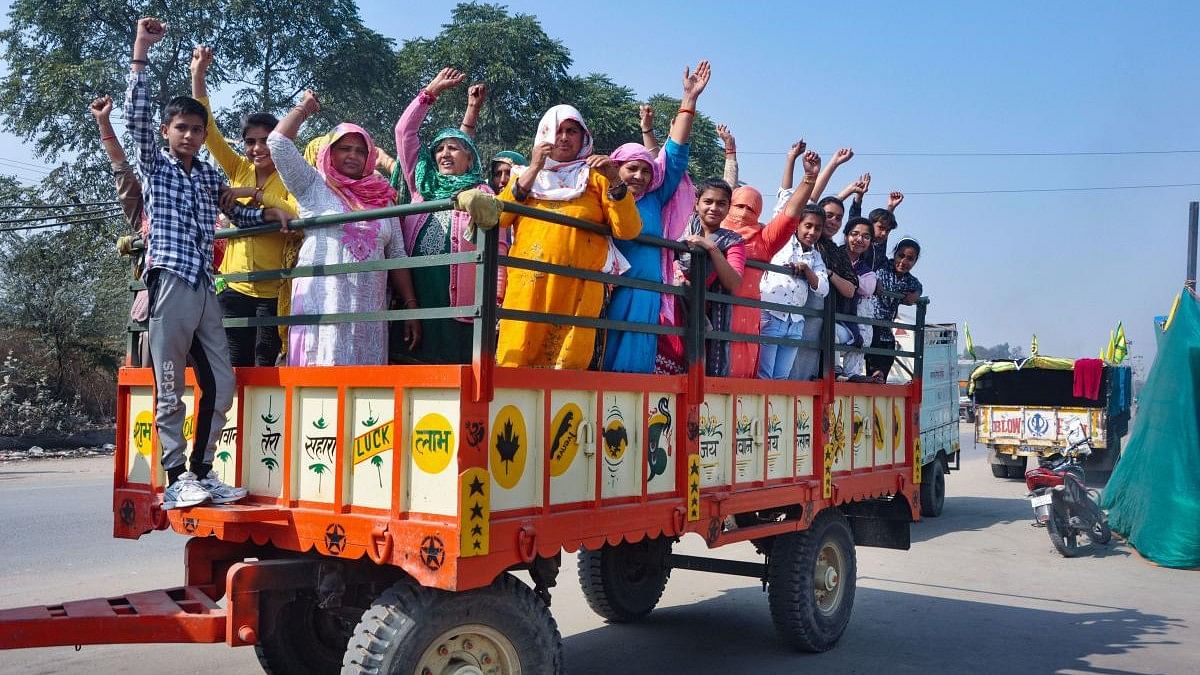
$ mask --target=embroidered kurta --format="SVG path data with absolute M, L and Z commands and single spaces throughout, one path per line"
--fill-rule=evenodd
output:
M 595 329 L 509 320 L 500 320 L 497 350 L 497 364 L 509 367 L 529 366 L 585 370 L 592 358 L 595 345 Z M 506 213 L 501 215 L 500 225 L 516 229 L 510 256 L 594 271 L 603 269 L 608 253 L 609 242 L 605 236 L 532 218 Z M 602 307 L 603 289 L 601 284 L 569 277 L 510 268 L 503 308 L 584 317 L 598 317 Z M 530 207 L 554 211 L 563 215 L 608 225 L 615 239 L 632 239 L 641 232 L 642 224 L 632 193 L 617 202 L 608 197 L 609 181 L 596 171 L 590 171 L 583 194 L 567 201 L 553 201 L 530 197 L 523 202 Z M 517 181 L 513 179 L 499 196 L 502 200 L 516 202 L 513 190 Z
M 289 365 L 382 365 L 387 363 L 387 324 L 383 322 L 357 322 L 325 325 L 291 326 L 289 333 Z M 381 311 L 387 308 L 387 272 L 381 271 L 325 276 L 296 278 L 292 283 L 291 306 L 293 315 Z M 292 140 L 273 131 L 267 139 L 279 175 L 298 202 L 301 217 L 346 213 L 349 208 L 330 188 L 317 170 L 307 163 Z M 345 230 L 342 225 L 305 228 L 296 266 L 360 262 L 343 241 Z M 399 223 L 394 218 L 380 220 L 373 249 L 363 260 L 404 257 L 406 253 Z

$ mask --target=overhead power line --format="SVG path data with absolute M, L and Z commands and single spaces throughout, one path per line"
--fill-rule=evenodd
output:
M 46 204 L 22 205 L 0 205 L 0 210 L 35 210 L 58 209 L 100 206 L 119 206 L 119 202 L 114 199 L 109 201 L 86 202 L 70 203 Z
M 1072 187 L 978 190 L 912 192 L 904 191 L 905 196 L 916 195 L 930 196 L 935 195 L 1015 194 L 1013 193 L 1046 193 L 1069 192 L 1128 190 L 1191 187 L 1200 187 L 1200 183 L 1186 183 L 1184 184 L 1166 184 L 1118 186 Z
M 52 219 L 75 218 L 90 216 L 106 215 L 114 210 L 114 206 L 102 209 L 92 211 L 58 214 L 53 214 L 15 219 L 0 219 L 0 225 L 8 225 L 24 223 L 33 223 Z
M 1132 150 L 1110 151 L 983 151 L 943 152 L 906 151 L 894 152 L 855 152 L 855 157 L 1059 157 L 1082 156 L 1121 156 L 1146 155 L 1200 154 L 1200 149 L 1170 149 L 1168 150 Z M 782 156 L 787 154 L 787 150 L 777 151 L 748 151 L 738 150 L 738 154 L 759 155 L 775 155 Z
M 109 221 L 119 216 L 119 212 L 114 212 L 107 216 L 91 218 L 79 220 L 64 220 L 58 222 L 0 228 L 0 232 L 6 232 L 25 231 L 69 226 L 101 223 Z

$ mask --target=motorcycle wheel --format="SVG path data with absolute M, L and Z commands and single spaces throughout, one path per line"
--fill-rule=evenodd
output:
M 1056 551 L 1064 557 L 1070 558 L 1078 555 L 1078 534 L 1069 524 L 1069 514 L 1064 506 L 1056 504 L 1051 507 L 1050 517 L 1046 525 L 1047 532 Z

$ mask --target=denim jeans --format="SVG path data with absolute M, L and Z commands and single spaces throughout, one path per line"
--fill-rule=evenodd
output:
M 787 379 L 792 369 L 799 348 L 795 346 L 772 344 L 760 344 L 758 378 L 763 379 Z M 805 319 L 804 315 L 789 315 L 789 319 L 781 319 L 770 312 L 764 312 L 760 330 L 761 336 L 800 339 L 803 334 Z

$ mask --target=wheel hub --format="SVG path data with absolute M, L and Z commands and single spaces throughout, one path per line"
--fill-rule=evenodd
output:
M 825 614 L 831 614 L 837 611 L 841 601 L 842 589 L 840 582 L 842 570 L 846 560 L 839 546 L 829 541 L 819 551 L 813 576 L 815 598 L 818 610 Z
M 467 625 L 453 628 L 438 636 L 422 656 L 416 671 L 419 675 L 521 675 L 521 666 L 515 648 L 509 639 L 492 627 L 480 625 Z

